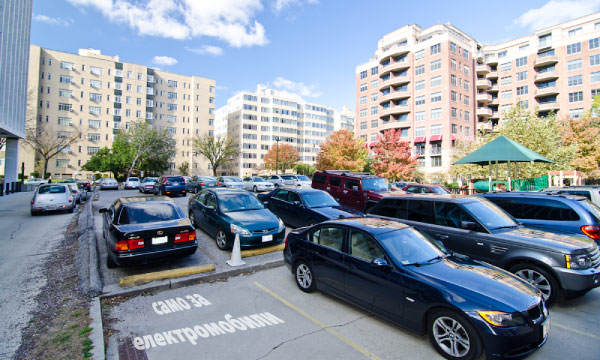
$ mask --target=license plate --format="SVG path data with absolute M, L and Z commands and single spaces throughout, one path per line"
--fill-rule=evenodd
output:
M 542 325 L 542 333 L 544 340 L 548 335 L 548 334 L 550 326 L 550 319 L 547 319 Z
M 174 187 L 175 186 L 178 186 L 180 184 L 177 182 L 173 182 Z
M 273 240 L 273 235 L 264 235 L 266 236 L 262 236 L 262 242 L 269 242 Z
M 156 237 L 152 238 L 152 245 L 158 245 L 163 244 L 168 242 L 168 236 L 164 236 L 160 237 Z

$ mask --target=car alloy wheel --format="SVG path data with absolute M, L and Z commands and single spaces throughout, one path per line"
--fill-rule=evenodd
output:
M 256 193 L 257 192 L 257 188 L 255 185 L 253 188 L 253 192 Z
M 464 327 L 460 323 L 451 317 L 441 316 L 434 321 L 432 330 L 435 341 L 441 349 L 449 355 L 455 358 L 462 358 L 470 351 L 470 342 L 468 334 Z
M 297 263 L 295 270 L 295 274 L 296 282 L 298 286 L 302 291 L 307 292 L 311 292 L 315 290 L 315 285 L 314 276 L 312 270 L 309 265 L 302 261 Z
M 216 243 L 220 250 L 225 250 L 227 249 L 227 237 L 224 231 L 223 230 L 219 230 L 216 235 Z
M 544 301 L 549 304 L 555 301 L 561 297 L 561 291 L 558 283 L 553 276 L 543 269 L 535 265 L 527 264 L 519 264 L 511 268 L 511 272 L 528 282 L 541 291 Z
M 189 218 L 192 225 L 192 226 L 196 228 L 197 227 L 196 222 L 195 216 L 192 210 L 191 212 L 190 210 L 189 214 Z

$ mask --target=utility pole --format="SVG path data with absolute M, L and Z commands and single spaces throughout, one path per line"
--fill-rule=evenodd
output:
M 275 136 L 276 146 L 276 166 L 275 171 L 277 176 L 278 172 L 278 159 L 279 149 L 279 145 L 278 145 L 280 140 L 279 136 Z

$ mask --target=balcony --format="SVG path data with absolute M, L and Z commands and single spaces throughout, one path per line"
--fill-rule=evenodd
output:
M 152 75 L 147 75 L 147 83 L 154 83 L 155 81 L 154 76 Z
M 384 62 L 387 58 L 396 56 L 409 53 L 411 48 L 407 45 L 394 45 L 389 48 L 384 50 L 383 50 L 379 56 L 379 58 L 383 59 Z
M 412 95 L 407 91 L 392 91 L 382 96 L 381 97 L 379 103 L 381 105 L 392 100 L 402 99 L 404 98 L 408 98 Z
M 429 152 L 429 155 L 433 156 L 437 156 L 442 155 L 442 149 L 440 148 L 431 148 Z
M 498 64 L 498 60 L 496 54 L 491 55 L 491 53 L 489 56 L 485 56 L 485 61 L 486 63 L 491 65 L 496 64 Z
M 488 107 L 478 107 L 477 110 L 477 116 L 488 117 L 492 116 L 492 110 Z
M 410 108 L 409 104 L 404 104 L 402 105 L 393 105 L 386 108 L 382 108 L 380 112 L 380 118 L 385 118 L 389 116 L 399 114 L 406 113 L 410 112 Z
M 380 126 L 379 126 L 378 130 L 381 131 L 392 129 L 397 129 L 410 127 L 410 124 L 408 120 L 403 120 L 405 121 L 384 121 L 382 125 Z
M 490 72 L 491 71 L 491 67 L 489 65 L 485 64 L 477 64 L 475 68 L 475 70 L 477 74 L 484 75 Z
M 539 72 L 535 74 L 534 81 L 537 82 L 549 80 L 553 80 L 559 78 L 558 73 L 555 69 L 550 71 Z
M 381 86 L 382 87 L 388 86 L 399 85 L 410 82 L 410 77 L 407 73 L 407 75 L 399 76 L 391 76 L 388 78 L 382 81 Z
M 499 87 L 497 83 L 496 83 L 492 85 L 491 88 L 488 89 L 488 92 L 493 93 L 497 93 L 499 91 Z
M 557 86 L 547 86 L 549 87 L 537 88 L 535 93 L 535 97 L 540 97 L 552 95 L 555 95 L 559 93 L 559 90 Z
M 541 112 L 546 111 L 559 110 L 560 106 L 559 106 L 558 102 L 550 102 L 546 103 L 539 103 L 538 106 L 538 111 Z
M 147 87 L 147 89 L 146 94 L 149 95 L 154 95 L 154 89 L 149 87 Z
M 492 97 L 490 94 L 486 93 L 477 93 L 476 95 L 476 99 L 478 102 L 482 102 L 487 103 L 491 101 L 492 101 Z
M 491 121 L 483 121 L 485 122 L 480 122 L 477 124 L 478 128 L 478 130 L 482 131 L 487 132 L 493 131 L 493 125 Z
M 534 66 L 535 67 L 539 67 L 554 64 L 558 62 L 558 56 L 554 55 L 549 55 L 551 56 L 544 56 L 542 57 L 538 56 L 535 61 Z
M 492 97 L 491 102 L 490 101 L 489 105 L 497 105 L 495 106 L 499 105 L 499 101 L 498 97 Z
M 410 65 L 407 59 L 398 62 L 390 61 L 390 63 L 386 65 L 382 65 L 381 76 L 386 76 L 384 75 L 388 74 L 393 71 L 399 71 L 409 69 Z
M 489 89 L 491 86 L 492 85 L 490 80 L 484 79 L 477 79 L 476 82 L 476 87 L 479 89 Z
M 496 79 L 498 78 L 498 74 L 497 70 L 492 70 L 494 71 L 490 71 L 486 76 L 487 79 Z

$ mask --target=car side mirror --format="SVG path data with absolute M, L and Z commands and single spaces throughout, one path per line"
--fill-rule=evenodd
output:
M 478 228 L 477 224 L 473 222 L 469 221 L 461 221 L 460 225 L 461 229 L 470 230 L 477 230 Z
M 358 186 L 352 186 L 352 190 L 354 191 L 358 191 L 358 189 L 359 191 Z
M 302 206 L 302 203 L 301 202 L 296 200 L 297 201 L 295 201 L 292 203 L 296 206 Z
M 97 211 L 99 211 L 99 213 L 106 213 L 110 210 L 107 208 L 101 208 Z
M 265 200 L 261 202 L 265 205 L 266 205 L 270 202 L 266 200 Z
M 388 270 L 392 269 L 391 268 L 390 264 L 384 259 L 382 258 L 376 258 L 370 263 L 375 267 L 381 269 Z

